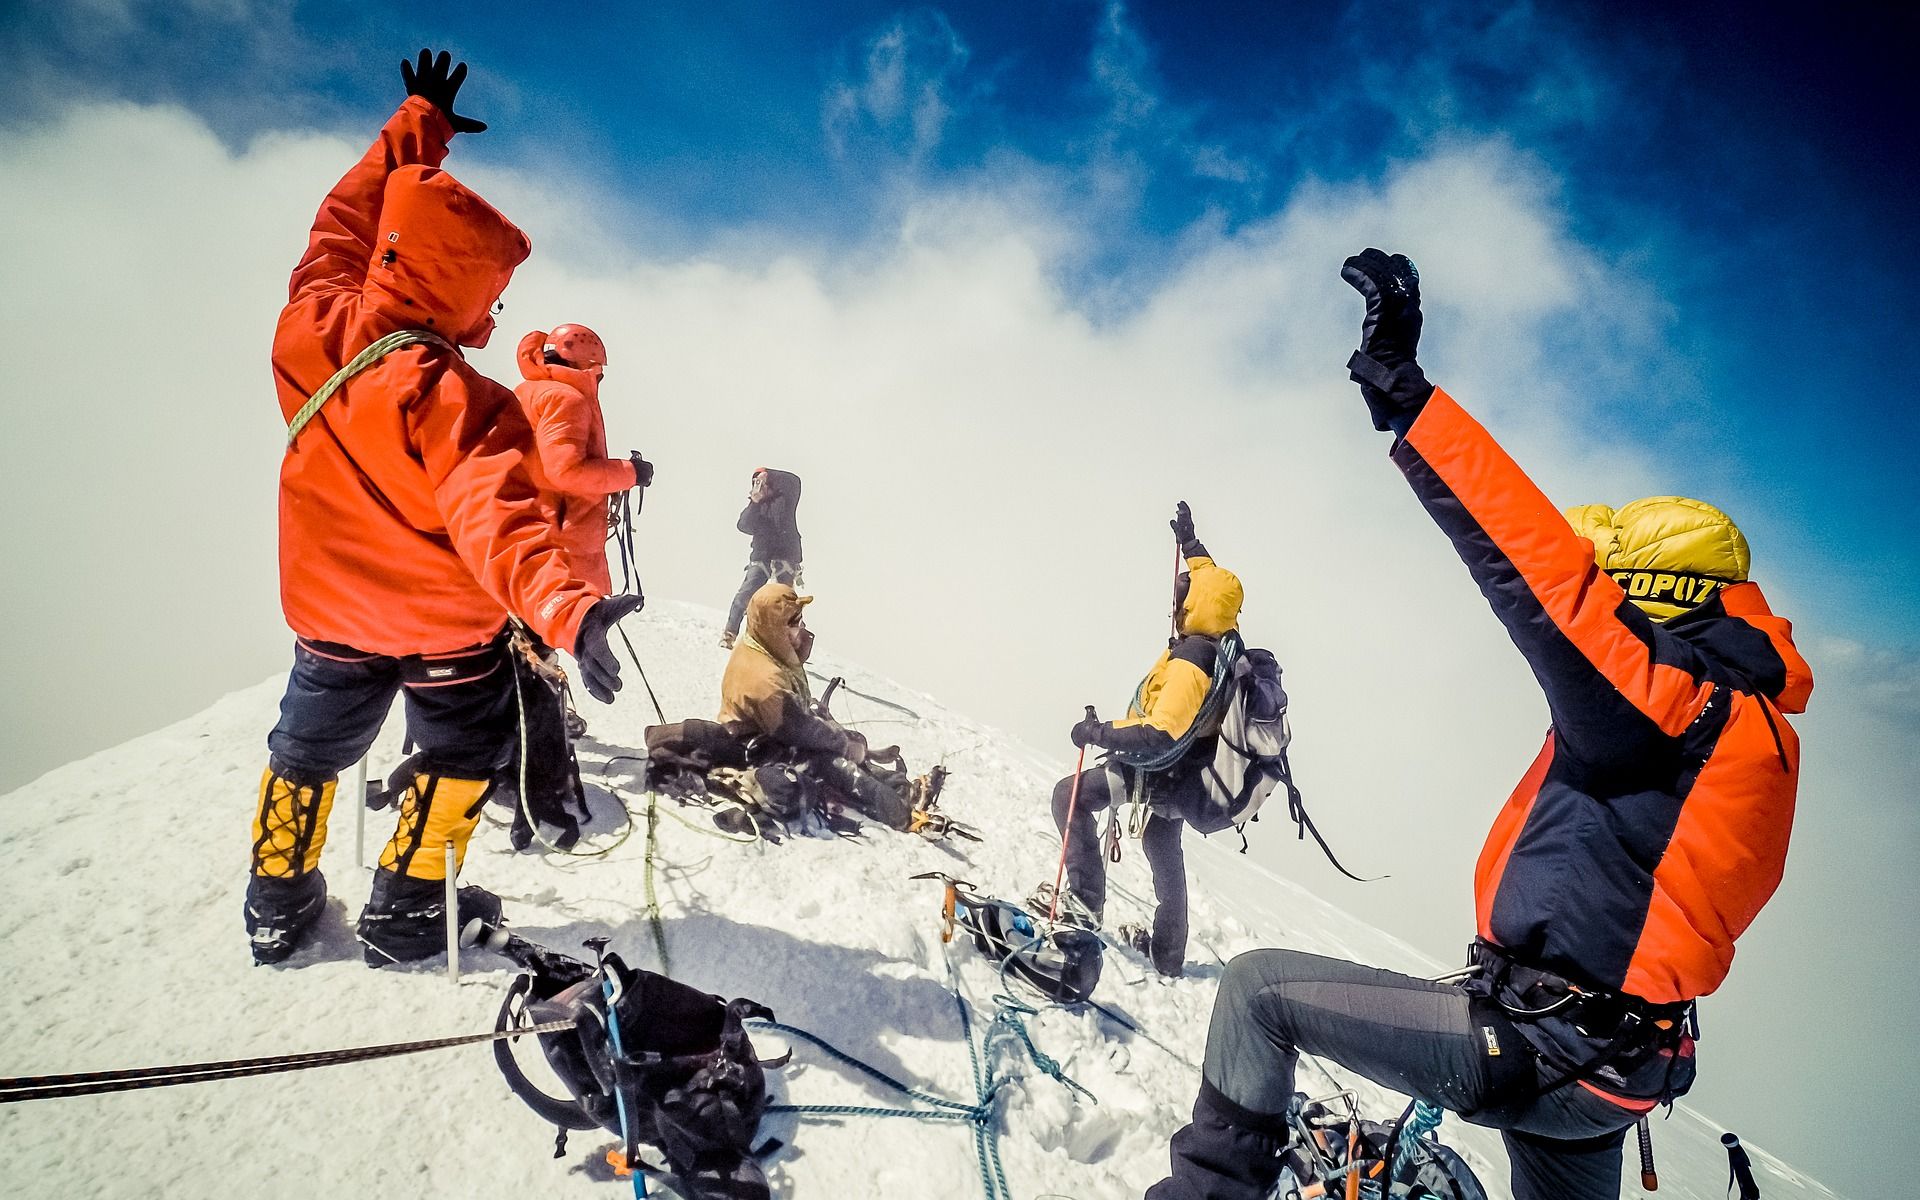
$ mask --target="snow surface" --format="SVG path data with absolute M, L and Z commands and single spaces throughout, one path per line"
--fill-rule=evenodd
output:
M 0 800 L 0 984 L 12 1005 L 0 1037 L 0 1075 L 31 1075 L 234 1058 L 454 1035 L 489 1029 L 513 967 L 473 950 L 455 987 L 438 960 L 410 969 L 367 970 L 350 931 L 370 880 L 355 864 L 355 808 L 337 806 L 324 865 L 332 898 L 314 941 L 282 969 L 252 967 L 241 923 L 250 813 L 283 680 L 276 678 L 223 699 L 198 716 L 52 772 Z M 907 876 L 945 870 L 1016 902 L 1053 873 L 1058 849 L 1045 798 L 1071 761 L 1044 757 L 887 680 L 823 655 L 816 668 L 915 709 L 917 721 L 842 692 L 835 711 L 882 744 L 899 741 L 916 771 L 943 759 L 952 770 L 942 808 L 986 831 L 986 844 L 933 843 L 870 826 L 861 842 L 805 837 L 776 846 L 721 841 L 699 809 L 660 822 L 658 884 L 675 976 L 725 996 L 744 995 L 913 1086 L 971 1103 L 973 1091 L 944 956 L 951 955 L 979 1027 L 991 1016 L 996 974 L 964 941 L 939 941 L 939 885 Z M 553 1132 L 506 1089 L 485 1046 L 268 1077 L 0 1107 L 0 1194 L 27 1196 L 623 1196 L 602 1162 L 610 1135 L 574 1134 L 564 1161 L 552 1159 Z M 1447 969 L 1316 898 L 1307 888 L 1334 875 L 1309 844 L 1302 844 L 1289 882 L 1234 854 L 1237 838 L 1188 836 L 1194 933 L 1186 979 L 1164 982 L 1133 952 L 1110 952 L 1096 998 L 1142 1027 L 1137 1036 L 1090 1012 L 1047 1011 L 1030 1023 L 1036 1043 L 1099 1099 L 1094 1105 L 1034 1072 L 1003 1094 L 999 1142 L 1017 1196 L 1104 1200 L 1138 1196 L 1165 1172 L 1167 1140 L 1191 1109 L 1220 962 L 1257 945 L 1285 945 L 1430 975 Z M 802 1125 L 775 1116 L 762 1129 L 789 1142 L 768 1163 L 778 1197 L 978 1197 L 983 1187 L 964 1126 L 860 1119 Z M 465 877 L 499 892 L 519 933 L 566 951 L 599 933 L 635 965 L 656 966 L 643 908 L 643 831 L 599 860 L 515 855 L 493 809 L 469 856 Z M 713 714 L 725 653 L 716 646 L 717 614 L 692 606 L 658 603 L 626 624 L 670 719 Z M 623 825 L 605 786 L 619 786 L 639 816 L 637 763 L 609 761 L 640 746 L 652 709 L 632 676 L 611 710 L 588 702 L 582 767 L 598 817 L 588 837 L 605 845 Z M 1663 1199 L 1720 1200 L 1727 1176 L 1716 1127 L 1682 1107 L 1655 1127 Z M 792 1065 L 769 1076 L 780 1099 L 796 1103 L 896 1104 L 899 1098 L 798 1046 Z M 1508 1195 L 1498 1135 L 1448 1119 L 1441 1135 L 1466 1156 L 1496 1198 Z M 1150 887 L 1137 848 L 1115 871 L 1109 924 L 1145 918 Z M 1766 1200 L 1834 1195 L 1751 1146 Z M 376 776 L 399 761 L 397 716 L 371 755 Z M 1361 1081 L 1367 1114 L 1388 1120 L 1404 1101 Z M 1302 1087 L 1322 1095 L 1343 1072 L 1303 1064 Z M 390 814 L 368 814 L 367 859 L 390 833 Z M 1254 837 L 1293 837 L 1283 821 L 1267 821 Z M 782 1038 L 759 1034 L 762 1055 L 786 1049 Z M 1639 1193 L 1631 1152 L 1626 1196 Z M 519 1056 L 540 1076 L 530 1045 Z

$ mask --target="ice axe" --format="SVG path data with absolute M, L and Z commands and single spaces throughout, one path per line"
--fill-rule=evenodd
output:
M 1072 823 L 1077 805 L 1077 798 L 1084 770 L 1086 747 L 1083 743 L 1079 748 L 1070 794 L 1069 807 L 1062 835 L 1062 849 L 1054 883 L 1052 899 L 1048 916 L 1049 922 L 1056 921 L 1067 850 L 1071 837 Z M 1098 720 L 1094 705 L 1086 705 L 1085 710 L 1087 721 Z

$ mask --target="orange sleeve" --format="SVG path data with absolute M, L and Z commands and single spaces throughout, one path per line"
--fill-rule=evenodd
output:
M 541 463 L 549 481 L 557 490 L 574 495 L 610 495 L 637 486 L 636 472 L 630 460 L 599 457 L 589 452 L 593 419 L 590 400 L 573 388 L 556 383 L 535 389 L 528 406 Z
M 1713 691 L 1697 651 L 1630 604 L 1620 586 L 1596 567 L 1592 543 L 1578 536 L 1553 504 L 1489 434 L 1446 393 L 1438 389 L 1392 454 L 1429 511 L 1443 528 L 1546 691 L 1557 732 L 1571 750 L 1591 762 L 1631 748 L 1634 730 L 1650 724 L 1670 738 L 1684 732 Z
M 413 444 L 431 480 L 448 535 L 457 554 L 485 590 L 505 608 L 527 622 L 549 644 L 572 651 L 584 612 L 601 597 L 576 575 L 553 526 L 542 513 L 533 481 L 522 460 L 532 438 L 524 417 L 511 392 L 476 375 L 471 381 L 455 370 L 447 368 L 408 412 Z
M 323 202 L 312 226 L 307 250 L 292 274 L 289 287 L 290 302 L 306 291 L 334 287 L 358 290 L 371 263 L 387 177 L 398 167 L 408 165 L 438 166 L 445 158 L 453 131 L 448 119 L 428 100 L 410 96 L 386 123 L 379 136 L 359 162 L 339 180 Z

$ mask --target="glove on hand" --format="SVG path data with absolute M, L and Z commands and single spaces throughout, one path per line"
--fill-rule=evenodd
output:
M 590 695 L 603 703 L 610 703 L 621 688 L 619 664 L 609 645 L 611 628 L 623 617 L 643 606 L 644 600 L 641 595 L 631 594 L 604 598 L 593 605 L 581 621 L 574 646 L 574 656 L 579 665 L 583 683 Z
M 1094 716 L 1089 715 L 1073 727 L 1070 735 L 1073 745 L 1077 748 L 1083 748 L 1089 745 L 1100 745 L 1106 735 L 1107 725 Z
M 466 78 L 468 69 L 464 61 L 452 66 L 450 53 L 443 51 L 435 58 L 429 50 L 422 48 L 416 64 L 403 59 L 400 70 L 408 96 L 420 96 L 436 106 L 448 119 L 456 133 L 478 133 L 488 128 L 485 122 L 454 114 L 453 107 L 457 93 Z
M 1409 258 L 1398 254 L 1390 256 L 1372 247 L 1346 260 L 1340 274 L 1366 301 L 1360 348 L 1348 361 L 1350 376 L 1359 383 L 1378 430 L 1388 430 L 1393 416 L 1418 412 L 1434 390 L 1415 360 L 1423 319 L 1420 307 L 1418 271 Z
M 1206 549 L 1198 539 L 1188 504 L 1184 500 L 1177 503 L 1176 514 L 1170 525 L 1183 557 L 1190 558 L 1206 555 Z
M 642 488 L 649 487 L 654 475 L 654 468 L 652 464 L 643 458 L 640 452 L 636 450 L 630 453 L 630 461 L 635 473 L 635 486 Z

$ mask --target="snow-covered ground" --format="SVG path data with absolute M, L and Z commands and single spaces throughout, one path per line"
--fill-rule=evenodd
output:
M 356 867 L 354 806 L 336 808 L 324 866 L 333 898 L 315 940 L 283 969 L 253 968 L 239 921 L 253 801 L 281 679 L 231 695 L 191 719 L 57 770 L 0 799 L 0 987 L 11 1001 L 0 1031 L 0 1076 L 223 1059 L 452 1035 L 489 1029 L 512 967 L 472 950 L 454 987 L 437 961 L 411 970 L 367 970 L 350 931 L 370 876 Z M 915 709 L 917 721 L 843 692 L 834 708 L 881 744 L 899 741 L 916 771 L 943 759 L 952 771 L 942 807 L 985 831 L 986 843 L 932 843 L 872 827 L 861 842 L 799 838 L 778 846 L 720 841 L 697 809 L 659 824 L 659 888 L 675 975 L 710 991 L 751 997 L 897 1078 L 961 1101 L 973 1096 L 944 955 L 951 955 L 965 994 L 984 1024 L 996 982 L 990 966 L 962 942 L 940 943 L 938 885 L 907 877 L 939 869 L 1016 900 L 1053 873 L 1057 849 L 1045 797 L 1066 766 L 827 653 L 815 667 Z M 28 1196 L 619 1196 L 602 1161 L 610 1136 L 575 1134 L 565 1160 L 552 1160 L 553 1132 L 508 1092 L 484 1046 L 271 1077 L 0 1107 L 0 1194 Z M 1233 853 L 1238 839 L 1188 836 L 1194 935 L 1187 979 L 1163 982 L 1134 954 L 1111 953 L 1096 998 L 1141 1026 L 1137 1036 L 1092 1013 L 1049 1010 L 1030 1023 L 1036 1043 L 1099 1099 L 1089 1104 L 1038 1074 L 1011 1087 L 1001 1106 L 1001 1152 L 1018 1197 L 1135 1198 L 1164 1172 L 1167 1140 L 1191 1107 L 1220 961 L 1253 946 L 1282 944 L 1432 975 L 1446 968 L 1317 899 L 1309 889 L 1332 870 L 1305 844 L 1284 880 Z M 965 1127 L 865 1119 L 800 1126 L 777 1117 L 764 1128 L 789 1142 L 768 1164 L 779 1197 L 977 1197 L 982 1184 Z M 465 877 L 500 892 L 518 932 L 563 950 L 602 933 L 634 964 L 656 966 L 644 911 L 642 833 L 598 860 L 515 855 L 493 819 L 477 835 Z M 723 660 L 710 610 L 659 603 L 626 623 L 670 719 L 713 714 Z M 632 675 L 613 709 L 590 704 L 582 765 L 599 818 L 588 836 L 604 845 L 622 826 L 604 784 L 619 786 L 640 814 L 637 763 L 610 761 L 639 747 L 652 710 Z M 1662 1197 L 1720 1200 L 1727 1176 L 1716 1127 L 1682 1108 L 1656 1126 Z M 773 1085 L 791 1103 L 894 1104 L 898 1098 L 801 1048 Z M 1497 1135 L 1449 1120 L 1442 1131 L 1503 1198 L 1506 1168 Z M 1118 867 L 1110 923 L 1145 917 L 1149 885 L 1137 850 Z M 1766 1200 L 1833 1193 L 1756 1151 Z M 382 776 L 400 757 L 397 717 L 374 750 L 373 771 Z M 1402 1102 L 1363 1082 L 1369 1114 L 1388 1119 Z M 369 814 L 368 860 L 390 830 L 390 814 Z M 1329 1077 L 1307 1065 L 1302 1086 L 1330 1092 Z M 1265 823 L 1255 836 L 1292 838 L 1285 824 Z M 762 1034 L 763 1055 L 785 1047 Z

